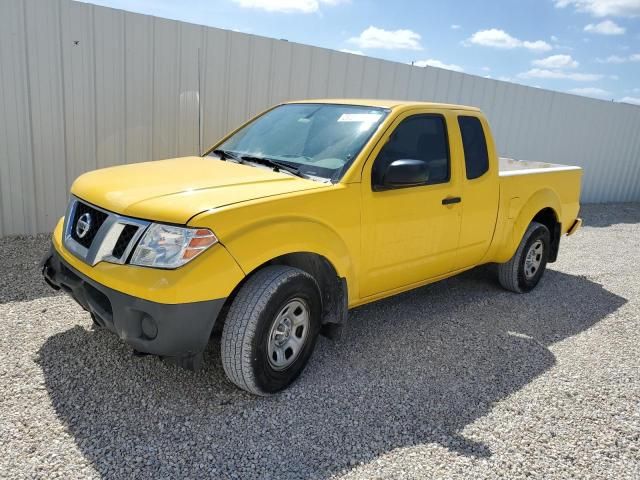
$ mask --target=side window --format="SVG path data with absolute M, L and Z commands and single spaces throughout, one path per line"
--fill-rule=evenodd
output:
M 439 115 L 417 115 L 405 119 L 392 134 L 387 144 L 383 147 L 375 161 L 372 174 L 374 179 L 379 178 L 393 160 L 410 159 L 422 160 L 426 162 L 429 170 L 428 184 L 444 183 L 449 180 L 450 165 L 447 132 L 444 118 Z
M 488 171 L 489 165 L 488 153 L 485 136 L 481 122 L 477 117 L 469 116 L 459 116 L 458 121 L 462 137 L 464 152 L 467 179 L 473 179 L 478 178 Z

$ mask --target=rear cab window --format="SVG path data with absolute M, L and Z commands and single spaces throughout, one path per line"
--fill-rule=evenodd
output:
M 466 178 L 470 180 L 478 178 L 484 175 L 489 170 L 489 164 L 488 151 L 484 131 L 480 119 L 474 116 L 458 116 L 458 122 L 462 139 L 465 161 Z

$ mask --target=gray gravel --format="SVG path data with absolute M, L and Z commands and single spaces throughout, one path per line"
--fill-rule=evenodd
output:
M 560 258 L 533 293 L 519 296 L 499 289 L 493 267 L 484 267 L 455 278 L 352 311 L 345 337 L 339 344 L 323 339 L 301 379 L 287 392 L 267 399 L 253 397 L 236 389 L 224 378 L 217 341 L 211 343 L 203 372 L 190 373 L 149 357 L 137 358 L 109 332 L 91 330 L 90 317 L 68 298 L 50 291 L 40 279 L 37 263 L 48 242 L 45 236 L 0 239 L 0 477 L 94 478 L 177 477 L 252 478 L 527 478 L 640 478 L 640 204 L 586 206 L 582 212 L 588 225 L 575 236 L 563 241 Z

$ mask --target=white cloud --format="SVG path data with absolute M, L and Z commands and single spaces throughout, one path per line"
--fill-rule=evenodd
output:
M 557 42 L 558 41 L 558 37 L 554 35 L 553 34 L 550 38 L 553 42 Z
M 625 103 L 628 103 L 638 105 L 640 105 L 640 98 L 627 96 L 622 98 L 618 101 Z
M 589 13 L 593 16 L 598 17 L 614 16 L 625 17 L 631 17 L 640 16 L 640 0 L 555 0 L 555 7 L 562 8 L 569 6 L 573 6 L 579 11 Z
M 616 55 L 612 55 L 604 59 L 598 59 L 597 61 L 600 63 L 610 63 L 617 64 L 624 63 L 628 61 L 627 57 L 623 57 Z
M 594 87 L 583 87 L 581 88 L 575 88 L 568 90 L 569 93 L 596 98 L 603 99 L 610 99 L 612 96 L 611 92 L 600 88 Z
M 580 64 L 569 55 L 560 54 L 558 55 L 554 55 L 541 59 L 534 60 L 532 63 L 534 66 L 543 68 L 548 69 L 553 69 L 576 68 Z
M 356 55 L 364 55 L 364 52 L 363 52 L 359 50 L 353 50 L 344 48 L 339 50 L 344 53 L 348 53 Z
M 620 26 L 614 22 L 610 20 L 605 20 L 601 22 L 596 24 L 589 24 L 584 27 L 584 31 L 592 33 L 600 34 L 605 35 L 621 35 L 625 33 L 626 29 Z
M 476 32 L 470 37 L 468 41 L 473 44 L 504 49 L 525 48 L 534 51 L 546 51 L 551 50 L 552 47 L 546 42 L 541 40 L 533 41 L 523 41 L 512 36 L 503 30 L 492 28 L 493 29 L 483 30 Z
M 491 68 L 487 66 L 483 66 L 485 67 L 482 67 L 482 70 L 486 72 L 492 71 L 491 70 Z
M 463 72 L 465 70 L 461 66 L 454 64 L 447 64 L 439 60 L 433 59 L 428 59 L 426 60 L 421 60 L 414 62 L 413 66 L 423 67 L 428 66 L 440 68 L 459 72 Z
M 620 64 L 630 62 L 640 62 L 640 54 L 634 54 L 627 56 L 623 57 L 618 55 L 612 55 L 604 59 L 597 59 L 598 63 L 603 63 Z
M 532 42 L 528 41 L 523 41 L 522 44 L 523 47 L 530 50 L 543 52 L 551 50 L 553 48 L 547 42 L 540 40 Z
M 420 44 L 421 36 L 417 33 L 407 29 L 392 30 L 394 31 L 381 29 L 373 26 L 370 26 L 357 37 L 351 37 L 348 41 L 357 45 L 361 48 L 366 49 L 377 48 L 391 50 L 399 49 L 418 50 L 423 49 Z
M 241 7 L 246 8 L 251 8 L 263 10 L 270 12 L 291 13 L 313 13 L 318 11 L 323 4 L 333 6 L 343 2 L 343 0 L 232 0 Z
M 461 25 L 457 24 L 452 24 L 450 27 L 451 29 L 456 30 L 460 29 L 461 27 Z
M 567 72 L 535 68 L 517 75 L 521 78 L 533 78 L 556 79 L 564 79 L 578 81 L 593 81 L 600 80 L 604 75 L 596 74 Z

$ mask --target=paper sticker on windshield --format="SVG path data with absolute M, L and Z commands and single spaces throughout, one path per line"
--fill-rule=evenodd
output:
M 381 113 L 343 113 L 337 122 L 362 122 L 373 123 L 377 121 L 381 117 Z

